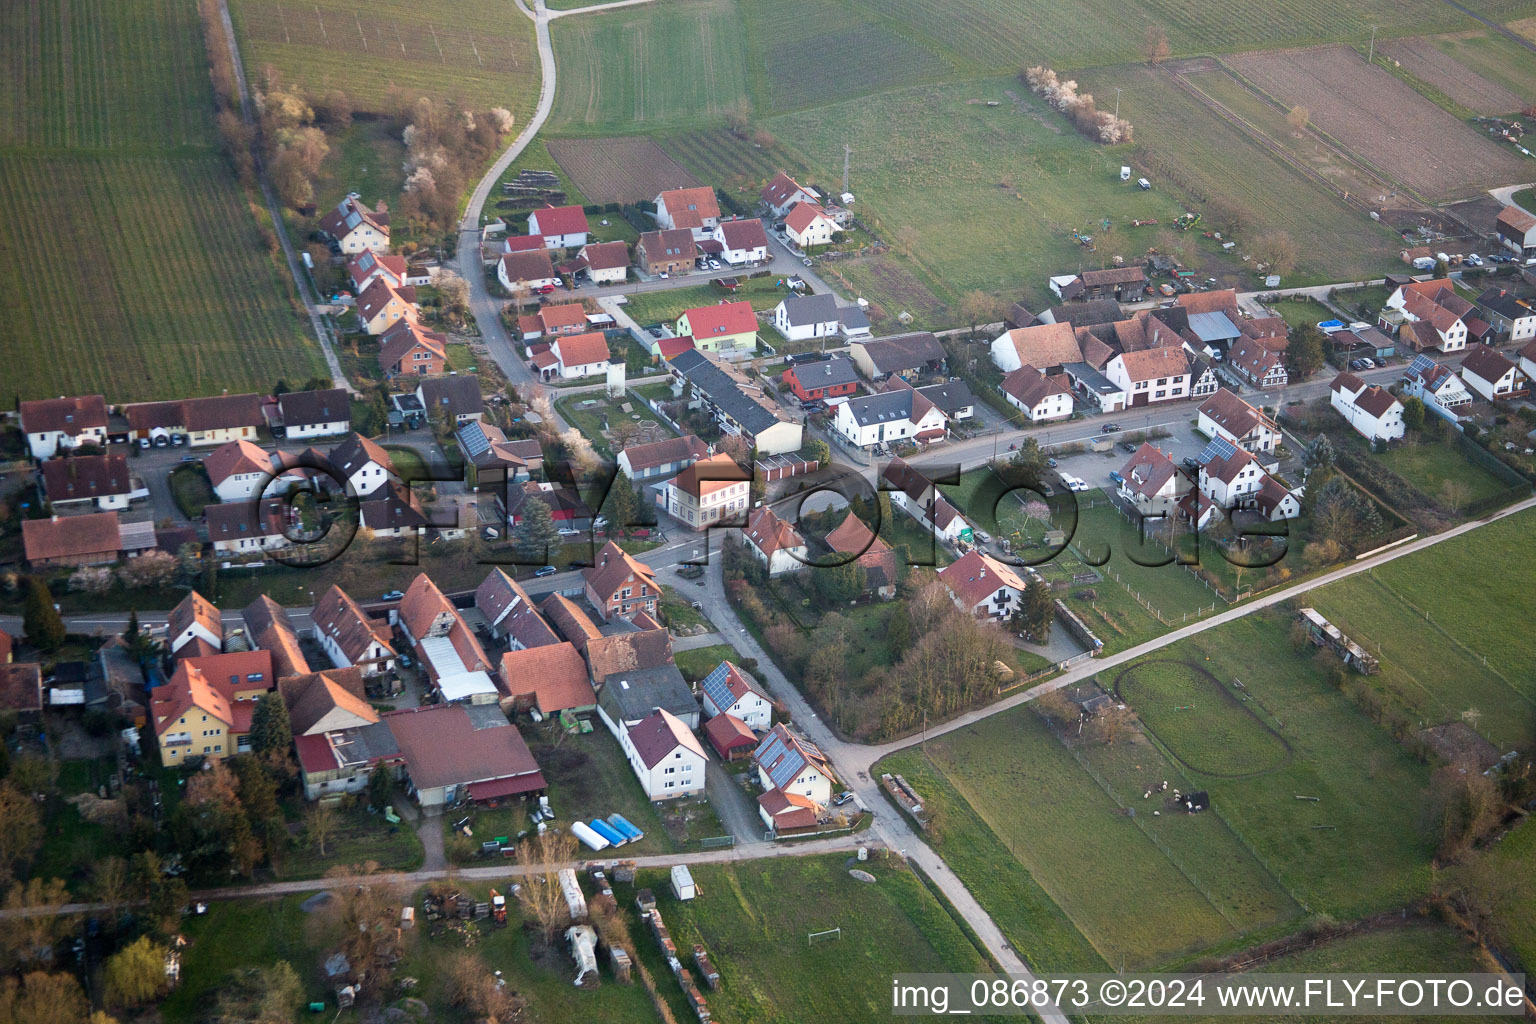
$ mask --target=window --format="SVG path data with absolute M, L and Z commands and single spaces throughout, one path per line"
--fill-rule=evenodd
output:
M 675 783 L 671 781 L 666 781 L 663 788 L 668 789 L 674 789 Z

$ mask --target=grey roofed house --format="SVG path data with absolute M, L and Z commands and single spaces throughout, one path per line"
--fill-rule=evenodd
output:
M 1102 298 L 1051 307 L 1039 316 L 1038 322 L 1051 323 L 1068 323 L 1075 327 L 1084 327 L 1115 322 L 1123 318 L 1119 303 L 1109 298 Z
M 935 336 L 927 332 L 916 332 L 907 334 L 874 339 L 857 343 L 861 346 L 879 375 L 922 369 L 929 363 L 941 363 L 945 358 L 945 351 Z
M 840 307 L 838 311 L 840 325 L 845 335 L 857 332 L 868 332 L 871 326 L 865 311 L 857 305 L 845 307 Z
M 823 388 L 834 387 L 857 382 L 859 378 L 854 364 L 844 356 L 833 356 L 829 358 L 796 363 L 792 368 L 795 377 L 807 391 Z
M 676 664 L 668 663 L 653 668 L 616 673 L 603 680 L 599 697 L 599 708 L 614 725 L 633 724 L 650 716 L 657 709 L 665 710 L 681 719 L 691 728 L 697 728 L 699 721 L 699 706 Z
M 783 300 L 786 316 L 790 326 L 803 326 L 818 323 L 835 323 L 839 321 L 839 312 L 835 296 L 829 292 L 805 296 L 789 296 Z
M 277 397 L 277 402 L 281 415 L 284 427 L 311 427 L 329 423 L 350 423 L 351 411 L 347 390 L 339 388 L 285 393 Z
M 1189 328 L 1201 342 L 1228 341 L 1234 340 L 1242 336 L 1242 332 L 1223 311 L 1190 314 L 1188 318 Z
M 1068 363 L 1063 366 L 1064 372 L 1074 381 L 1084 388 L 1100 395 L 1112 395 L 1122 390 L 1100 372 L 1087 363 Z
M 957 380 L 918 388 L 917 392 L 925 397 L 947 415 L 952 417 L 966 409 L 974 407 L 976 399 L 965 381 Z
M 912 396 L 915 392 L 905 388 L 849 399 L 847 406 L 856 423 L 860 426 L 875 424 L 910 418 L 912 410 Z
M 419 384 L 418 392 L 428 415 L 442 414 L 456 419 L 484 414 L 484 402 L 478 378 L 473 375 L 431 377 Z
M 744 392 L 734 380 L 697 349 L 689 349 L 679 354 L 670 361 L 671 365 L 710 402 L 750 433 L 756 434 L 772 427 L 780 421 L 774 413 Z
M 515 647 L 530 648 L 560 643 L 560 638 L 538 611 L 524 588 L 500 568 L 494 568 L 475 592 L 475 606 L 484 615 L 494 636 L 507 636 Z

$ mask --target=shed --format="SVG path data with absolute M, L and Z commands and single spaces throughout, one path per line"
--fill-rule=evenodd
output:
M 680 900 L 692 900 L 698 893 L 697 889 L 687 865 L 674 865 L 671 870 L 670 876 L 671 886 L 675 897 Z

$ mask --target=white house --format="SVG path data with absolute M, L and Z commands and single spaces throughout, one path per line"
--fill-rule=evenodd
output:
M 1243 506 L 1261 487 L 1267 475 L 1254 456 L 1245 450 L 1223 440 L 1217 440 L 1210 445 L 1200 454 L 1199 489 L 1218 506 L 1225 509 Z
M 830 244 L 834 233 L 841 230 L 819 205 L 809 202 L 800 202 L 790 212 L 785 220 L 785 232 L 798 248 L 804 249 L 815 246 Z
M 211 505 L 205 508 L 204 516 L 210 541 L 216 554 L 239 556 L 253 555 L 290 546 L 292 542 L 286 533 L 296 520 L 296 512 L 279 497 L 266 497 L 254 502 L 244 501 L 228 504 Z
M 1120 353 L 1112 357 L 1105 365 L 1104 376 L 1129 397 L 1126 405 L 1133 407 L 1166 401 L 1187 399 L 1189 395 L 1189 363 L 1187 354 L 1183 348 L 1167 347 Z
M 1468 339 L 1465 318 L 1476 310 L 1474 304 L 1459 295 L 1450 279 L 1435 279 L 1421 282 L 1412 282 L 1398 287 L 1387 300 L 1379 322 L 1387 330 L 1394 331 L 1406 324 L 1414 325 L 1412 331 L 1417 349 L 1436 348 L 1444 352 L 1458 351 L 1466 347 Z
M 219 609 L 195 590 L 173 608 L 167 619 L 167 643 L 171 653 L 176 653 L 185 645 L 195 640 L 202 642 L 216 651 L 222 650 L 223 639 L 222 618 Z
M 371 210 L 361 203 L 358 195 L 354 193 L 345 198 L 322 218 L 319 224 L 320 232 L 333 240 L 342 254 L 351 255 L 367 250 L 386 254 L 390 247 L 389 214 L 382 210 Z
M 941 409 L 898 378 L 891 378 L 885 389 L 877 394 L 852 398 L 838 405 L 833 428 L 852 444 L 861 448 L 892 442 L 925 442 L 943 439 L 947 434 L 947 418 Z
M 1009 403 L 1022 411 L 1031 422 L 1046 422 L 1068 418 L 1073 414 L 1073 400 L 1070 390 L 1058 380 L 1029 365 L 1022 365 L 1006 375 L 999 387 Z
M 705 186 L 672 190 L 661 193 L 655 198 L 657 223 L 661 230 L 689 229 L 696 242 L 711 238 L 720 221 L 720 210 L 713 188 Z
M 1259 491 L 1253 495 L 1249 503 L 1253 510 L 1261 514 L 1271 522 L 1296 518 L 1301 515 L 1301 505 L 1296 493 L 1289 491 L 1274 477 L 1265 474 Z
M 317 602 L 311 616 L 316 637 L 322 649 L 336 668 L 358 667 L 365 676 L 375 675 L 391 670 L 395 665 L 390 626 L 384 620 L 371 617 L 341 588 L 333 585 Z
M 1536 308 L 1531 299 L 1521 298 L 1504 288 L 1490 287 L 1478 296 L 1477 302 L 1485 320 L 1498 332 L 1507 334 L 1509 342 L 1520 343 L 1536 337 Z
M 779 518 L 769 506 L 765 505 L 749 513 L 743 537 L 755 557 L 765 565 L 770 577 L 798 571 L 806 565 L 810 557 L 808 547 L 803 537 L 791 526 Z
M 882 484 L 890 484 L 888 492 L 892 507 L 903 511 L 939 540 L 952 546 L 962 542 L 971 543 L 974 538 L 974 531 L 971 525 L 943 495 L 929 478 L 922 472 L 899 457 L 895 457 L 887 464 L 880 477 Z
M 627 278 L 630 258 L 627 244 L 621 241 L 613 241 L 598 243 L 591 243 L 582 248 L 577 260 L 587 268 L 589 278 L 595 284 L 623 283 Z
M 601 332 L 591 332 L 582 334 L 557 336 L 550 349 L 556 360 L 555 367 L 560 379 L 570 379 L 606 373 L 610 362 L 610 354 L 607 340 Z
M 290 441 L 313 437 L 341 435 L 349 432 L 351 412 L 349 394 L 343 389 L 320 390 L 283 393 L 277 400 L 283 427 L 283 436 Z
M 620 745 L 649 800 L 660 800 L 702 794 L 705 789 L 705 755 L 701 744 L 685 722 L 663 709 L 657 709 L 650 716 L 635 724 L 623 727 L 619 730 Z
M 994 366 L 1006 374 L 1028 365 L 1047 371 L 1054 371 L 1059 367 L 1082 362 L 1084 357 L 1073 326 L 1069 322 L 1038 324 L 1006 331 L 993 340 L 989 349 Z
M 1019 605 L 1026 583 L 1012 568 L 974 549 L 938 572 L 938 577 L 950 591 L 957 607 L 979 618 L 1007 619 Z
M 739 466 L 729 454 L 722 452 L 694 462 L 661 486 L 661 499 L 668 513 L 694 530 L 703 530 L 723 520 L 738 520 L 749 506 L 751 474 Z
M 1461 365 L 1461 372 L 1466 386 L 1486 400 L 1505 400 L 1529 394 L 1528 381 L 1518 365 L 1494 349 L 1482 343 L 1469 346 Z
M 513 295 L 552 290 L 560 284 L 548 252 L 540 250 L 508 253 L 501 256 L 497 265 L 498 279 L 503 288 Z
M 203 462 L 210 484 L 220 501 L 228 503 L 243 501 L 260 494 L 274 477 L 272 458 L 265 450 L 244 439 L 226 443 L 209 454 Z
M 360 497 L 365 497 L 380 489 L 396 476 L 390 456 L 381 446 L 369 439 L 355 433 L 329 451 L 328 459 L 348 485 L 352 493 Z
M 1435 362 L 1427 356 L 1421 354 L 1415 358 L 1404 378 L 1403 394 L 1418 398 L 1430 406 L 1449 412 L 1471 404 L 1475 399 L 1459 377 L 1448 367 Z
M 560 249 L 581 247 L 587 244 L 588 224 L 585 212 L 581 206 L 548 207 L 533 211 L 528 218 L 528 235 L 542 237 L 544 249 Z
M 73 449 L 85 444 L 104 445 L 109 416 L 104 396 L 94 395 L 28 401 L 20 402 L 19 413 L 22 431 L 26 434 L 29 450 L 35 459 L 50 459 L 62 449 Z
M 1120 470 L 1119 493 L 1122 499 L 1132 504 L 1144 516 L 1170 516 L 1180 500 L 1190 488 L 1189 483 L 1169 456 L 1150 443 L 1143 443 Z
M 840 328 L 840 317 L 835 297 L 830 292 L 811 295 L 788 295 L 773 310 L 773 323 L 776 330 L 789 341 L 797 341 L 836 336 Z
M 1518 353 L 1521 370 L 1530 379 L 1536 379 L 1536 339 L 1521 348 Z
M 785 725 L 781 723 L 772 727 L 752 755 L 758 774 L 759 781 L 765 790 L 778 790 L 806 797 L 820 805 L 827 805 L 832 795 L 833 776 L 828 760 L 815 745 L 791 733 Z
M 1230 390 L 1223 388 L 1208 398 L 1198 409 L 1197 429 L 1208 437 L 1222 437 L 1254 454 L 1273 453 L 1280 442 L 1280 429 L 1271 419 Z
M 765 732 L 772 727 L 772 700 L 753 679 L 732 662 L 723 661 L 703 679 L 700 685 L 703 710 L 706 716 L 711 718 L 721 714 L 732 714 L 757 732 Z
M 783 217 L 798 203 L 806 202 L 815 203 L 821 198 L 810 190 L 805 188 L 781 170 L 762 190 L 759 196 L 775 217 Z
M 1355 429 L 1369 440 L 1386 440 L 1401 439 L 1405 432 L 1401 403 L 1388 392 L 1376 385 L 1368 385 L 1353 373 L 1345 372 L 1338 375 L 1330 385 L 1330 403 Z
M 752 218 L 721 222 L 712 232 L 712 237 L 722 245 L 722 258 L 733 267 L 759 264 L 768 261 L 768 241 L 761 219 Z

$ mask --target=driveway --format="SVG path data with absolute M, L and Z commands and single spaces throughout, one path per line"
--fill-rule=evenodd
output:
M 748 794 L 736 777 L 728 773 L 712 754 L 706 762 L 706 782 L 707 790 L 717 815 L 730 833 L 735 836 L 737 846 L 767 843 L 764 826 L 758 814 L 755 799 Z

